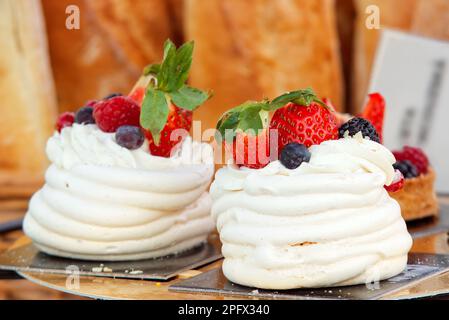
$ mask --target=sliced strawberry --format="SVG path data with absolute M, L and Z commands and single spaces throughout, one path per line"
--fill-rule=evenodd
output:
M 232 149 L 233 162 L 239 166 L 243 166 L 254 169 L 259 169 L 265 167 L 270 161 L 269 140 L 267 130 L 263 130 L 257 136 L 250 133 L 244 133 L 240 132 L 236 134 L 236 136 L 232 142 L 232 147 L 228 145 L 225 147 L 229 150 Z
M 363 111 L 360 116 L 360 117 L 365 119 L 371 122 L 375 128 L 382 144 L 383 140 L 383 128 L 385 108 L 385 101 L 382 95 L 378 93 L 374 93 L 369 95 L 369 99 Z
M 145 94 L 145 88 L 143 87 L 138 87 L 133 90 L 129 96 L 132 99 L 137 103 L 140 105 L 142 104 Z
M 140 105 L 142 105 L 143 100 L 145 96 L 146 89 L 151 80 L 154 79 L 154 75 L 148 74 L 150 75 L 142 75 L 135 84 L 128 96 Z
M 276 111 L 273 116 L 270 123 L 270 129 L 274 129 L 278 130 L 278 151 L 280 152 L 285 145 L 292 142 L 297 142 L 303 144 L 308 148 L 312 145 L 319 144 L 324 141 L 338 139 L 338 128 L 336 119 L 334 113 L 327 108 L 315 102 L 312 103 L 308 106 L 299 105 L 291 102 Z
M 164 157 L 169 157 L 172 151 L 183 139 L 188 133 L 191 127 L 192 123 L 192 111 L 186 110 L 173 105 L 171 105 L 169 115 L 166 123 L 162 131 L 161 130 L 159 145 L 155 144 L 153 137 L 150 131 L 145 130 L 145 135 L 149 142 L 149 148 L 152 155 Z M 175 132 L 175 136 L 172 137 L 172 133 L 178 129 L 180 130 Z
M 389 192 L 393 193 L 398 191 L 402 189 L 404 185 L 405 181 L 403 174 L 399 170 L 395 170 L 395 177 L 392 183 L 388 186 L 384 186 L 385 189 Z

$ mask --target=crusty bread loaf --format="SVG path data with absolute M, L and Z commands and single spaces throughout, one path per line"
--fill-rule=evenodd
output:
M 418 0 L 355 0 L 357 15 L 355 26 L 354 63 L 354 71 L 352 85 L 353 91 L 351 112 L 357 113 L 361 108 L 366 97 L 374 58 L 380 33 L 378 29 L 368 29 L 366 26 L 366 20 L 368 16 L 366 12 L 366 8 L 371 5 L 375 5 L 379 8 L 381 28 L 385 27 L 406 30 L 410 29 L 415 11 L 415 7 Z
M 168 38 L 172 37 L 172 32 L 168 7 L 166 0 L 98 0 L 94 1 L 80 0 L 42 0 L 46 18 L 50 47 L 50 53 L 57 88 L 59 105 L 61 110 L 74 110 L 83 105 L 87 100 L 100 98 L 112 92 L 118 92 L 127 93 L 140 74 L 144 65 L 161 60 L 163 43 Z M 69 30 L 64 27 L 67 16 L 65 12 L 67 5 L 75 5 L 80 8 L 80 30 Z
M 29 181 L 33 182 L 41 176 L 47 164 L 45 153 L 45 142 L 52 132 L 56 115 L 56 101 L 48 55 L 45 27 L 39 0 L 1 0 L 0 5 L 0 94 L 1 101 L 0 132 L 0 187 L 1 191 L 7 183 L 12 189 L 14 184 L 20 180 L 20 185 L 26 187 Z
M 342 106 L 342 79 L 333 0 L 286 0 L 282 1 L 262 0 L 207 0 L 186 0 L 184 4 L 185 10 L 185 33 L 188 40 L 192 39 L 196 41 L 195 57 L 190 80 L 194 86 L 215 91 L 215 96 L 203 107 L 196 112 L 195 117 L 203 120 L 203 127 L 213 127 L 220 114 L 227 109 L 249 99 L 261 99 L 265 97 L 273 97 L 287 91 L 311 86 L 321 95 L 331 98 L 336 106 Z
M 416 9 L 411 29 L 412 32 L 425 36 L 439 39 L 448 40 L 449 38 L 449 0 L 419 0 Z

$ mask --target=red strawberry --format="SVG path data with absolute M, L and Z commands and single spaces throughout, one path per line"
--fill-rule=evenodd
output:
M 402 161 L 407 160 L 411 162 L 417 169 L 419 174 L 425 174 L 428 172 L 429 162 L 428 158 L 422 149 L 406 146 L 400 151 L 394 151 L 393 153 L 397 161 Z
M 138 87 L 133 90 L 129 96 L 132 99 L 140 105 L 142 104 L 145 94 L 145 88 L 143 87 Z
M 58 116 L 56 127 L 56 128 L 58 132 L 61 132 L 62 129 L 66 127 L 72 126 L 75 120 L 75 114 L 72 112 L 65 112 Z
M 286 105 L 275 112 L 270 123 L 270 129 L 278 129 L 278 152 L 280 152 L 285 145 L 292 142 L 297 142 L 303 144 L 307 147 L 328 140 L 338 139 L 338 128 L 336 119 L 334 113 L 327 108 L 313 101 L 309 106 L 303 106 L 291 102 Z
M 392 183 L 388 186 L 384 186 L 385 189 L 389 192 L 393 193 L 398 191 L 401 190 L 404 185 L 404 177 L 400 170 L 395 170 L 395 177 Z
M 238 132 L 232 142 L 232 147 L 227 142 L 225 142 L 228 151 L 232 148 L 232 154 L 234 162 L 239 166 L 243 166 L 254 169 L 259 169 L 265 167 L 270 161 L 269 152 L 270 154 L 269 145 L 268 130 L 264 130 L 257 135 L 258 136 L 248 133 Z
M 174 130 L 183 128 L 184 132 L 180 131 L 179 134 L 187 134 L 191 127 L 192 123 L 192 111 L 187 110 L 179 108 L 171 104 L 170 111 L 167 121 L 163 129 L 160 134 L 160 138 L 159 145 L 155 144 L 152 136 L 151 131 L 145 130 L 145 134 L 149 142 L 149 148 L 152 155 L 164 157 L 170 157 L 171 151 L 177 144 L 183 140 L 183 136 L 176 136 L 177 139 L 172 141 L 171 136 Z
M 103 132 L 115 132 L 117 128 L 123 125 L 127 125 L 140 126 L 140 106 L 135 101 L 128 97 L 124 96 L 117 96 L 110 99 L 101 101 L 95 104 L 93 115 L 98 126 Z
M 385 101 L 382 95 L 378 93 L 374 93 L 369 95 L 369 99 L 360 117 L 365 119 L 371 122 L 375 128 L 378 134 L 381 144 L 383 141 L 383 134 L 382 136 L 385 108 Z

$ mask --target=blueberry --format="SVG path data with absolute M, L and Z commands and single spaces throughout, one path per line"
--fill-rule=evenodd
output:
M 121 96 L 124 94 L 118 93 L 112 93 L 108 95 L 103 98 L 103 100 L 107 100 L 112 98 L 114 97 Z
M 416 177 L 420 174 L 419 173 L 415 165 L 414 165 L 408 160 L 402 160 L 404 161 L 399 161 L 394 164 L 393 167 L 398 170 L 403 174 L 404 178 L 408 179 Z
M 348 131 L 349 136 L 353 136 L 360 132 L 361 132 L 363 137 L 369 137 L 373 141 L 380 143 L 380 140 L 377 132 L 373 125 L 368 121 L 362 118 L 354 118 L 343 124 L 339 129 L 339 138 L 343 138 L 346 131 Z
M 93 115 L 93 108 L 89 106 L 85 106 L 87 107 L 83 107 L 78 110 L 75 115 L 75 122 L 79 124 L 94 124 L 95 122 Z
M 123 125 L 116 130 L 115 139 L 118 144 L 123 147 L 131 150 L 138 149 L 144 143 L 145 137 L 140 127 L 127 125 Z
M 299 143 L 294 142 L 286 145 L 282 150 L 280 156 L 280 161 L 286 168 L 291 169 L 295 169 L 299 167 L 303 162 L 310 162 L 311 154 L 307 148 L 307 147 Z

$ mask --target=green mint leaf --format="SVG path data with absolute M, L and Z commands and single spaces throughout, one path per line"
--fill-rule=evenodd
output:
M 164 58 L 157 75 L 158 84 L 158 88 L 164 91 L 170 91 L 169 84 L 170 83 L 176 68 L 176 55 L 177 57 L 176 47 L 171 40 L 167 40 L 164 45 Z
M 160 64 L 153 64 L 149 65 L 144 68 L 143 75 L 146 76 L 151 74 L 155 75 L 159 75 L 158 74 L 160 70 L 161 66 Z
M 188 76 L 191 66 L 194 46 L 194 42 L 192 41 L 186 43 L 179 47 L 176 54 L 175 67 L 174 72 L 171 76 L 169 83 L 169 90 L 174 91 L 178 90 L 183 87 L 187 80 Z
M 269 103 L 266 99 L 265 101 L 259 102 L 248 101 L 226 112 L 218 122 L 217 127 L 218 132 L 216 136 L 217 141 L 220 141 L 223 136 L 228 141 L 233 139 L 237 130 L 246 132 L 246 131 L 250 130 L 257 135 L 258 130 L 265 128 L 268 121 L 268 115 Z M 233 134 L 229 134 L 230 131 Z
M 222 116 L 217 124 L 217 131 L 215 137 L 218 142 L 221 142 L 223 137 L 226 140 L 232 140 L 234 136 L 236 127 L 237 127 L 239 120 L 239 114 L 236 112 L 228 112 Z M 232 132 L 231 136 L 228 134 Z
M 158 74 L 158 87 L 165 92 L 173 92 L 182 88 L 187 80 L 189 72 L 191 67 L 194 44 L 193 42 L 187 42 L 177 49 L 175 45 L 169 40 L 167 40 L 164 49 L 164 59 L 160 67 Z
M 195 109 L 205 102 L 209 97 L 207 93 L 197 89 L 187 86 L 182 86 L 179 90 L 169 93 L 170 97 L 175 105 L 181 108 L 193 111 Z
M 148 86 L 141 108 L 140 123 L 142 127 L 150 131 L 153 137 L 154 143 L 158 146 L 160 138 L 160 133 L 164 127 L 167 121 L 169 110 L 165 93 L 157 89 Z

